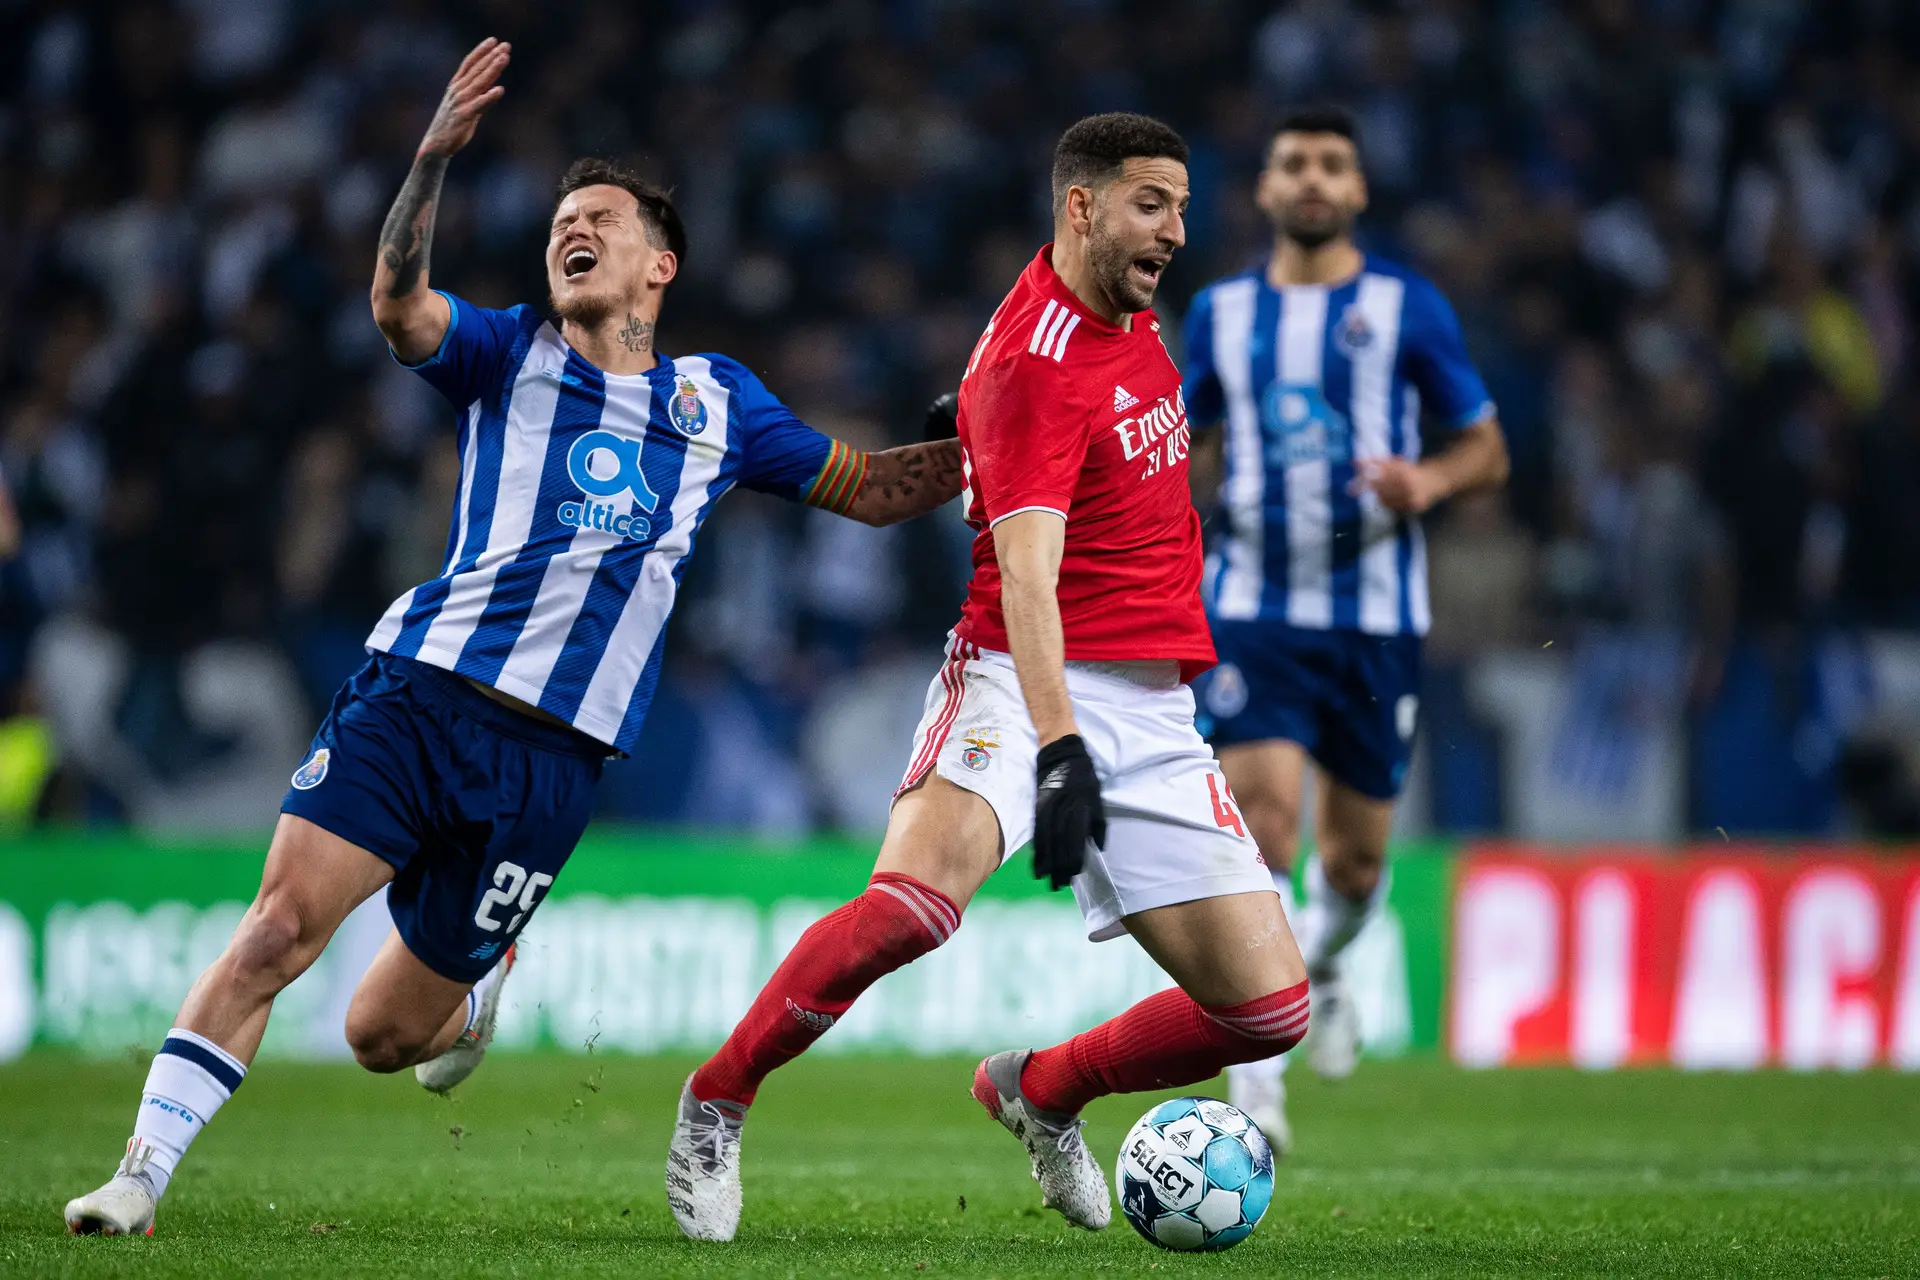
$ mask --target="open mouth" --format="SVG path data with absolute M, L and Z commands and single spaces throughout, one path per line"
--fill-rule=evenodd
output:
M 594 269 L 597 264 L 597 254 L 591 249 L 583 246 L 567 251 L 562 260 L 563 275 L 569 280 L 578 279 Z
M 1142 277 L 1149 286 L 1157 285 L 1158 280 L 1168 261 L 1166 257 L 1148 256 L 1134 259 L 1131 264 L 1132 269 Z

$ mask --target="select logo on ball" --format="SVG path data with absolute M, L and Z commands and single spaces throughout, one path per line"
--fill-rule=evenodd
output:
M 1266 1211 L 1273 1191 L 1273 1157 L 1264 1136 L 1241 1111 L 1219 1100 L 1188 1097 L 1166 1101 L 1141 1118 L 1123 1142 L 1116 1172 L 1123 1215 L 1142 1237 L 1160 1247 L 1177 1251 L 1219 1251 L 1246 1239 Z

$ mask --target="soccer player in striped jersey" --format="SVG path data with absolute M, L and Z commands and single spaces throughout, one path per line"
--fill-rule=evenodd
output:
M 1288 114 L 1273 137 L 1256 198 L 1275 230 L 1272 252 L 1259 266 L 1209 286 L 1196 297 L 1185 322 L 1185 389 L 1196 435 L 1196 472 L 1223 473 L 1224 536 L 1210 558 L 1204 592 L 1221 665 L 1208 676 L 1201 698 L 1223 769 L 1288 902 L 1308 761 L 1318 776 L 1315 834 L 1297 932 L 1314 987 L 1313 1032 L 1307 1050 L 1315 1068 L 1334 1078 L 1351 1072 L 1359 1049 L 1354 1008 L 1340 975 L 1340 954 L 1380 905 L 1393 804 L 1402 784 L 1416 719 L 1422 637 L 1430 622 L 1420 516 L 1451 494 L 1504 483 L 1509 464 L 1493 404 L 1466 353 L 1455 313 L 1436 288 L 1411 270 L 1357 248 L 1351 233 L 1368 197 L 1352 117 L 1328 106 Z M 1232 1096 L 1283 1150 L 1288 1140 L 1279 1058 L 1231 1069 Z M 1433 456 L 1422 455 L 1423 414 L 1443 442 Z
M 660 305 L 687 251 L 680 221 L 666 193 L 605 161 L 577 162 L 562 180 L 545 256 L 554 321 L 528 306 L 492 311 L 428 288 L 429 255 L 443 174 L 501 94 L 509 46 L 489 39 L 470 52 L 451 82 L 383 229 L 372 291 L 373 315 L 397 359 L 443 393 L 456 408 L 462 466 L 443 573 L 397 600 L 369 637 L 370 662 L 341 689 L 285 799 L 258 894 L 222 955 L 195 983 L 150 1070 L 124 1160 L 109 1183 L 65 1208 L 74 1232 L 150 1233 L 155 1206 L 190 1142 L 245 1078 L 276 995 L 310 965 L 348 912 L 384 886 L 394 925 L 347 1010 L 346 1036 L 361 1065 L 382 1073 L 413 1066 L 427 1088 L 445 1091 L 474 1070 L 486 1045 L 514 943 L 583 832 L 604 759 L 634 745 L 660 672 L 662 635 L 701 521 L 735 484 L 805 502 L 878 526 L 928 512 L 960 493 L 960 445 L 953 440 L 865 455 L 800 423 L 744 366 L 721 355 L 664 357 L 653 346 Z

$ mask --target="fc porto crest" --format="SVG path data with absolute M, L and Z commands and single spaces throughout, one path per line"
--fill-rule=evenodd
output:
M 1207 710 L 1220 719 L 1232 719 L 1245 710 L 1249 697 L 1247 683 L 1241 670 L 1233 663 L 1221 663 L 1206 676 L 1205 703 Z
M 1335 331 L 1335 342 L 1339 349 L 1351 359 L 1372 345 L 1375 340 L 1375 334 L 1365 315 L 1357 304 L 1350 304 L 1343 313 Z
M 962 736 L 964 747 L 961 756 L 962 762 L 971 772 L 983 772 L 992 761 L 992 752 L 1001 746 L 997 732 L 989 729 L 976 728 L 967 730 Z
M 682 376 L 677 379 L 676 390 L 668 404 L 668 416 L 673 425 L 685 435 L 692 436 L 700 434 L 707 424 L 707 410 L 696 385 L 690 378 Z
M 323 747 L 316 750 L 295 772 L 292 776 L 291 782 L 294 789 L 303 791 L 312 789 L 320 784 L 326 777 L 330 762 L 330 749 Z

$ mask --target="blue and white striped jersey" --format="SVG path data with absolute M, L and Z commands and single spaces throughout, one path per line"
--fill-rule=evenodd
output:
M 842 448 L 795 417 L 743 365 L 718 354 L 665 359 L 644 375 L 605 374 L 570 349 L 553 326 L 529 306 L 496 312 L 447 295 L 452 323 L 436 355 L 414 368 L 459 409 L 460 476 L 443 572 L 395 601 L 367 640 L 367 646 L 457 672 L 545 710 L 621 752 L 635 743 L 660 673 L 663 633 L 700 523 L 733 484 L 799 500 Z
M 1422 408 L 1453 430 L 1470 425 L 1494 411 L 1484 385 L 1468 358 L 1455 312 L 1433 284 L 1402 266 L 1368 254 L 1360 274 L 1340 285 L 1271 287 L 1262 266 L 1215 283 L 1197 295 L 1185 321 L 1185 397 L 1195 430 L 1225 421 L 1224 539 L 1210 558 L 1203 588 L 1211 615 L 1221 619 L 1269 619 L 1315 629 L 1349 629 L 1377 635 L 1426 634 L 1430 621 L 1424 544 L 1418 522 L 1384 509 L 1374 494 L 1351 495 L 1355 459 L 1389 456 L 1419 457 Z

